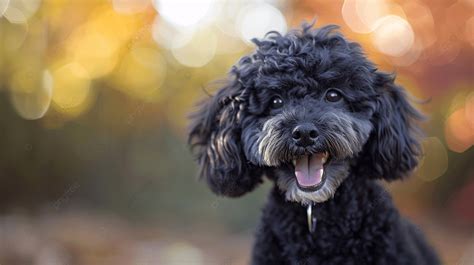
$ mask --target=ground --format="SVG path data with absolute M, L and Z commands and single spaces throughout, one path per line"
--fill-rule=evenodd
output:
M 33 218 L 25 214 L 18 213 L 0 216 L 0 265 L 34 264 L 39 265 L 63 265 L 86 264 L 90 265 L 127 264 L 141 265 L 156 264 L 172 265 L 177 264 L 190 264 L 197 265 L 204 264 L 235 265 L 248 264 L 252 240 L 251 232 L 230 233 L 221 228 L 212 227 L 187 227 L 172 229 L 162 229 L 163 225 L 127 222 L 118 217 L 96 213 L 75 211 L 66 213 L 51 213 L 37 215 Z M 422 226 L 429 239 L 440 253 L 445 264 L 461 265 L 474 264 L 474 244 L 473 235 L 466 230 L 436 219 L 425 217 L 414 221 Z

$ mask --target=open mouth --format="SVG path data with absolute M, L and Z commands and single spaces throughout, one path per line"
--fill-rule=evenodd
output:
M 324 184 L 325 178 L 324 170 L 324 166 L 327 161 L 329 156 L 327 152 L 323 152 L 304 156 L 302 156 L 297 159 L 293 160 L 293 164 L 295 169 L 295 175 L 297 182 L 298 187 L 303 191 L 312 192 L 316 191 L 321 188 Z

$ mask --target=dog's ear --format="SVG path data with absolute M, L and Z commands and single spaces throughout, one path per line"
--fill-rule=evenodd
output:
M 234 197 L 239 196 L 253 189 L 257 184 L 261 182 L 262 171 L 248 162 L 244 154 L 241 139 L 241 123 L 244 113 L 244 109 L 245 93 L 238 81 L 234 80 L 227 84 L 217 92 L 218 93 L 202 102 L 197 112 L 190 117 L 192 121 L 189 136 L 189 142 L 195 155 L 200 168 L 200 177 L 205 179 L 210 187 L 216 194 Z
M 374 82 L 377 95 L 374 106 L 374 113 L 372 119 L 374 129 L 365 147 L 365 152 L 362 153 L 360 157 L 372 177 L 385 179 L 389 181 L 403 178 L 409 175 L 418 163 L 418 158 L 421 152 L 420 142 L 419 144 L 420 131 L 417 123 L 424 118 L 409 102 L 404 89 L 394 83 L 395 79 L 394 75 L 381 72 L 375 72 L 375 78 Z

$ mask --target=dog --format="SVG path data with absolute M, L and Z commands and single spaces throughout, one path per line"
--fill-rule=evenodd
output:
M 366 57 L 359 44 L 347 40 L 335 24 L 317 28 L 311 24 L 304 24 L 299 28 L 284 34 L 270 32 L 262 39 L 253 39 L 256 49 L 233 66 L 225 83 L 215 94 L 202 102 L 191 118 L 189 143 L 200 167 L 200 175 L 217 195 L 238 197 L 252 190 L 266 178 L 275 183 L 269 196 L 257 231 L 251 259 L 251 264 L 399 264 L 434 265 L 441 264 L 435 251 L 427 242 L 419 229 L 399 214 L 390 197 L 378 180 L 392 181 L 406 178 L 416 168 L 421 151 L 419 125 L 424 116 L 412 106 L 404 89 L 395 83 L 395 75 L 380 71 Z

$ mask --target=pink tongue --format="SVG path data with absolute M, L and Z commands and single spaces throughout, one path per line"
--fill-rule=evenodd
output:
M 297 181 L 299 185 L 305 187 L 314 186 L 320 183 L 322 179 L 323 171 L 323 164 L 322 160 L 324 155 L 322 154 L 316 154 L 309 156 L 304 156 L 296 161 L 295 170 L 295 174 Z

